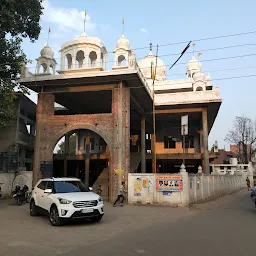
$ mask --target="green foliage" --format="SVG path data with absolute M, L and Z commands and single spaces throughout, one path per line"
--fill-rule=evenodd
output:
M 32 43 L 37 40 L 41 29 L 39 22 L 43 7 L 42 6 L 42 0 L 1 0 L 0 9 L 0 47 L 1 51 L 0 58 L 0 128 L 8 126 L 12 121 L 15 116 L 13 112 L 15 96 L 14 89 L 20 93 L 27 93 L 27 89 L 16 83 L 19 75 L 21 65 L 28 62 L 21 48 L 21 44 L 24 38 L 29 38 Z
M 70 136 L 69 141 L 69 153 L 70 155 L 74 155 L 76 152 L 76 135 L 74 134 Z M 59 150 L 58 150 L 57 154 L 64 154 L 65 148 L 65 142 L 61 142 L 59 146 Z

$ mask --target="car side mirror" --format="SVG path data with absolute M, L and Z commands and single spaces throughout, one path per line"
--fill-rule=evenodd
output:
M 88 190 L 93 191 L 93 188 L 91 187 L 88 188 L 90 189 Z
M 44 193 L 48 193 L 48 194 L 52 193 L 52 189 L 45 189 Z

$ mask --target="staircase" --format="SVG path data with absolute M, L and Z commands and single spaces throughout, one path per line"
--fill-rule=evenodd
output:
M 137 169 L 141 161 L 141 153 L 139 152 L 131 152 L 130 155 L 130 173 L 132 173 L 136 172 Z
M 109 190 L 108 186 L 109 178 L 109 168 L 104 168 L 103 170 L 93 185 L 93 191 L 96 192 L 99 185 L 101 185 L 102 193 L 101 195 L 105 201 L 108 201 L 108 196 Z

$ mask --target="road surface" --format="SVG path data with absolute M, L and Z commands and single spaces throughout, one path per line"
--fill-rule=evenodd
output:
M 255 254 L 255 232 L 256 210 L 249 198 L 248 191 L 243 190 L 237 193 L 231 194 L 208 203 L 195 205 L 190 208 L 175 208 L 155 206 L 129 206 L 113 208 L 108 204 L 105 208 L 106 214 L 102 222 L 97 224 L 85 223 L 76 223 L 61 227 L 51 227 L 47 217 L 30 217 L 27 204 L 20 207 L 13 205 L 12 201 L 0 201 L 0 221 L 1 225 L 0 242 L 0 256 L 50 256 L 54 255 L 69 256 L 85 255 L 90 256 L 97 255 L 111 256 L 144 255 L 150 256 L 167 255 L 204 256 L 251 255 Z

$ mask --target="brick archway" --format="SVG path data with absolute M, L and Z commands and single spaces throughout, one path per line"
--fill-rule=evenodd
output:
M 108 146 L 110 151 L 111 156 L 112 155 L 113 149 L 112 144 L 113 144 L 111 139 L 105 132 L 100 129 L 97 129 L 94 125 L 86 124 L 80 124 L 78 125 L 70 125 L 66 127 L 61 130 L 56 132 L 54 136 L 53 135 L 50 141 L 51 141 L 49 147 L 49 151 L 50 149 L 52 153 L 53 152 L 56 145 L 61 138 L 67 133 L 72 131 L 81 129 L 84 130 L 88 130 L 93 132 L 97 134 L 104 139 L 104 140 Z

